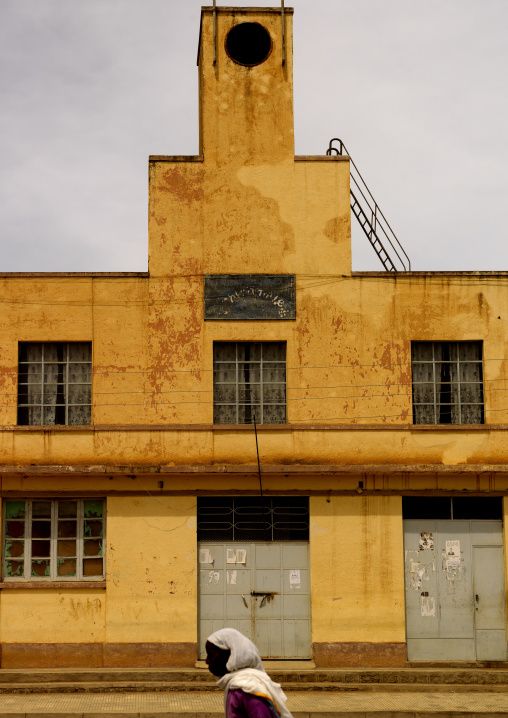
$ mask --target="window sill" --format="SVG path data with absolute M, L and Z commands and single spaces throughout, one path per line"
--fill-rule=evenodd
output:
M 55 433 L 63 433 L 84 432 L 88 433 L 109 432 L 215 432 L 254 432 L 254 424 L 199 424 L 167 424 L 163 425 L 149 424 L 99 425 L 39 425 L 35 426 L 19 425 L 6 425 L 0 426 L 0 432 Z M 284 424 L 257 424 L 257 431 L 261 432 L 329 431 L 451 431 L 506 431 L 508 424 L 433 424 L 419 424 L 405 423 L 401 424 L 381 422 L 373 424 L 349 423 L 321 423 L 318 419 L 317 423 L 291 422 Z
M 73 588 L 74 589 L 96 589 L 106 589 L 106 581 L 2 581 L 0 584 L 0 590 L 7 589 L 59 589 L 57 590 Z

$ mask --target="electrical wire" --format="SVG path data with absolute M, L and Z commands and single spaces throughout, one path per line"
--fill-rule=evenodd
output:
M 397 367 L 405 367 L 409 370 L 415 363 L 410 360 L 405 362 L 379 362 L 369 363 L 347 364 L 313 365 L 305 365 L 293 367 L 289 366 L 281 367 L 284 371 L 298 371 L 336 369 L 348 369 L 350 370 Z M 154 375 L 169 374 L 206 374 L 212 372 L 217 371 L 217 367 L 209 368 L 171 369 L 150 369 L 128 370 L 115 369 L 93 370 L 91 376 L 100 375 L 110 375 L 119 374 L 125 376 L 133 374 L 150 374 Z M 504 362 L 508 361 L 508 357 L 494 358 L 483 357 L 481 360 L 461 360 L 460 364 L 467 363 L 474 363 L 480 366 L 484 363 L 489 362 Z M 14 371 L 0 371 L 0 376 L 16 376 L 19 374 L 17 367 Z M 250 360 L 243 362 L 239 360 L 238 364 L 251 364 L 255 367 L 257 363 Z M 447 362 L 435 362 L 439 364 L 457 365 L 455 361 Z M 282 362 L 273 361 L 273 362 L 268 361 L 264 364 L 281 364 Z M 225 361 L 220 364 L 234 364 L 234 361 L 230 362 Z M 86 362 L 72 362 L 78 364 L 86 364 Z M 24 364 L 37 363 L 39 362 L 23 362 Z M 49 364 L 56 364 L 59 362 L 46 362 Z M 432 366 L 432 362 L 424 362 Z
M 299 292 L 349 280 L 377 282 L 389 280 L 396 281 L 426 279 L 429 275 L 435 280 L 446 280 L 457 279 L 462 286 L 479 286 L 493 284 L 504 287 L 508 282 L 508 275 L 496 273 L 491 275 L 471 273 L 460 274 L 412 273 L 382 273 L 374 272 L 371 277 L 366 273 L 348 275 L 322 274 L 296 274 L 290 275 L 302 282 L 309 282 L 303 286 L 295 286 L 295 291 Z M 204 304 L 204 294 L 180 299 L 170 298 L 157 299 L 148 297 L 141 299 L 130 299 L 107 302 L 96 302 L 85 300 L 42 301 L 38 299 L 0 299 L 0 305 L 53 306 L 86 307 L 128 307 L 162 304 L 166 306 L 173 304 Z M 174 284 L 201 281 L 207 276 L 203 273 L 184 275 L 174 275 L 168 278 L 150 277 L 141 272 L 142 276 L 126 277 L 75 276 L 69 275 L 53 278 L 41 276 L 1 277 L 11 281 L 43 281 L 45 285 L 54 284 L 61 286 L 63 281 L 85 281 L 93 284 L 99 281 L 115 282 L 117 284 L 131 284 L 140 280 L 145 282 L 144 290 L 148 279 L 152 287 L 163 282 L 172 289 Z

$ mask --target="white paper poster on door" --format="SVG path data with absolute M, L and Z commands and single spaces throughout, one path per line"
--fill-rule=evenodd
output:
M 435 597 L 429 597 L 427 593 L 422 594 L 420 599 L 421 613 L 421 617 L 435 617 Z
M 419 551 L 426 550 L 434 550 L 434 540 L 432 532 L 421 532 L 419 540 Z
M 298 569 L 293 569 L 289 571 L 289 580 L 290 586 L 293 590 L 294 589 L 300 588 L 301 584 L 300 579 L 300 570 Z
M 445 542 L 446 548 L 446 558 L 449 560 L 456 559 L 460 561 L 460 540 L 448 540 Z
M 199 563 L 202 564 L 212 564 L 214 561 L 212 557 L 208 548 L 204 548 L 199 550 Z

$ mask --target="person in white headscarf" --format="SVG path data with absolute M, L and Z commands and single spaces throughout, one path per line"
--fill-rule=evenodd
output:
M 206 643 L 207 657 L 206 661 L 210 671 L 219 678 L 217 685 L 225 690 L 224 701 L 226 718 L 293 718 L 285 705 L 287 699 L 280 685 L 272 681 L 265 671 L 258 650 L 254 644 L 240 632 L 231 628 L 224 628 L 209 636 Z

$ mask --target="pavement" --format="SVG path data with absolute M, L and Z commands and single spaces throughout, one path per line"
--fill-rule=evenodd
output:
M 448 692 L 426 692 L 408 691 L 401 693 L 355 692 L 327 692 L 294 690 L 289 693 L 287 706 L 295 718 L 335 718 L 344 714 L 350 718 L 508 718 L 508 693 Z M 186 718 L 224 718 L 222 693 L 202 691 L 197 692 L 169 692 L 75 693 L 41 693 L 0 695 L 0 715 L 4 718 L 38 718 L 52 716 L 59 718 L 172 718 L 179 716 Z

